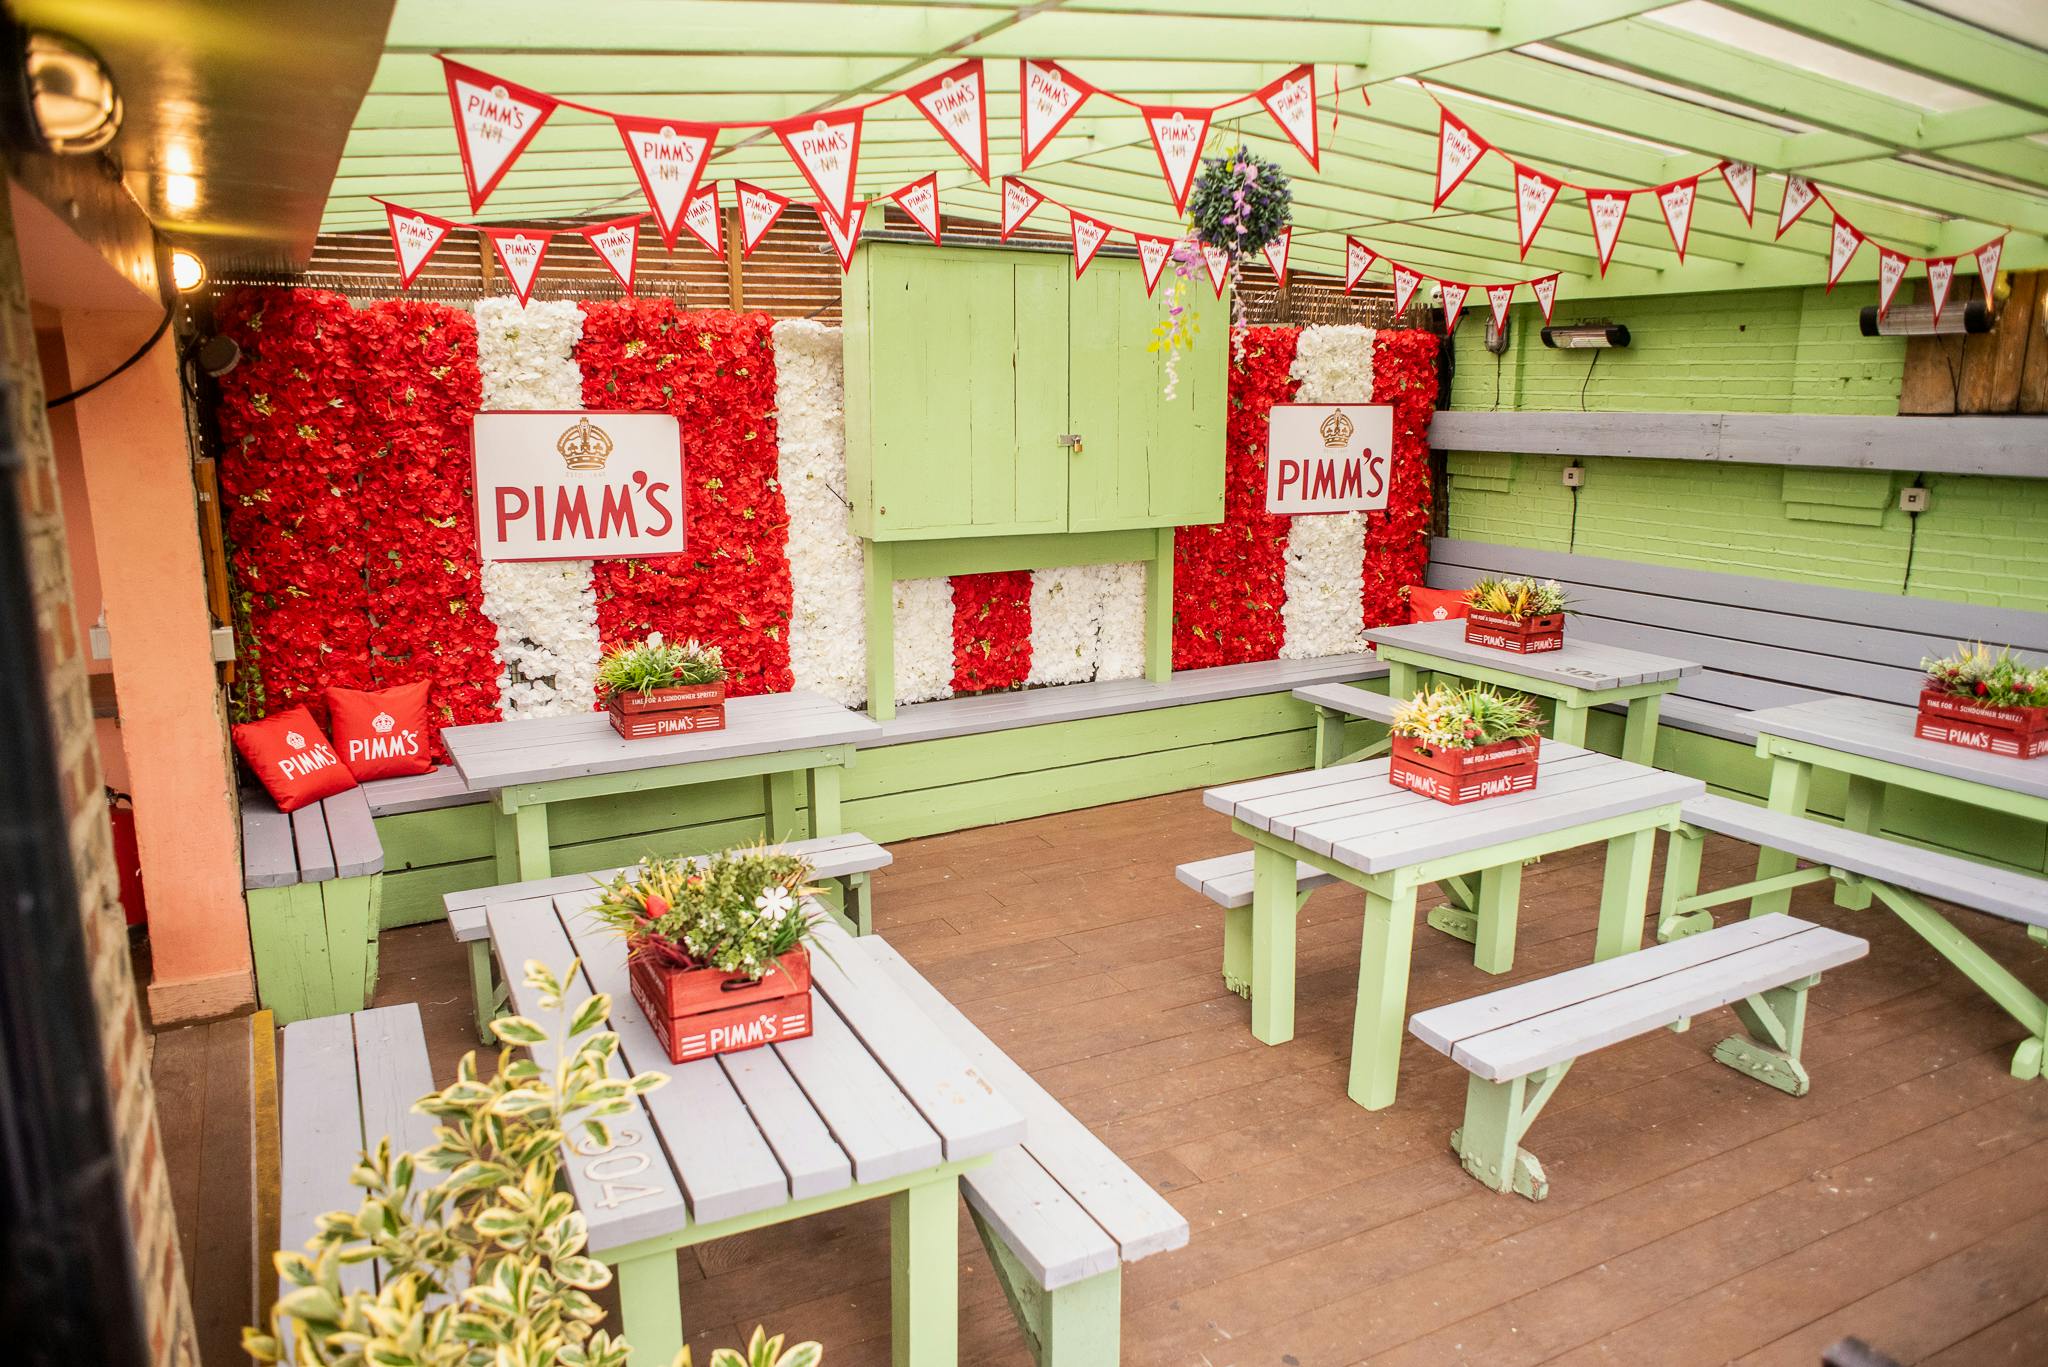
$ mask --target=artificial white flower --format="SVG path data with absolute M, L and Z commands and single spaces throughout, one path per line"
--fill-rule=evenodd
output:
M 1291 519 L 1285 558 L 1284 641 L 1281 658 L 1315 658 L 1364 649 L 1362 592 L 1367 516 L 1355 514 L 1300 515 Z M 1372 401 L 1374 329 L 1356 325 L 1309 326 L 1300 331 L 1290 377 L 1300 382 L 1295 401 L 1307 403 L 1364 403 Z
M 956 667 L 953 629 L 954 613 L 952 582 L 947 578 L 896 581 L 893 586 L 895 691 L 897 703 L 909 703 L 951 697 Z
M 754 899 L 754 907 L 764 914 L 770 922 L 780 924 L 794 909 L 795 902 L 791 893 L 786 887 L 774 886 L 766 889 Z
M 1136 562 L 1055 568 L 1033 572 L 1031 604 L 1032 660 L 1028 683 L 1059 684 L 1139 677 L 1144 673 L 1144 640 L 1146 564 Z
M 819 693 L 851 708 L 863 704 L 867 692 L 863 549 L 851 529 L 844 447 L 842 331 L 804 318 L 779 321 L 772 330 L 777 382 L 778 479 L 789 515 L 787 554 L 791 570 L 792 596 L 788 641 L 794 687 Z

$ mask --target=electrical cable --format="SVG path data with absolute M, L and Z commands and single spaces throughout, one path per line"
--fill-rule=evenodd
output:
M 52 409 L 73 402 L 117 377 L 142 359 L 167 332 L 172 322 L 176 305 L 167 305 L 162 320 L 139 349 L 109 372 L 97 379 L 62 395 L 46 400 L 45 408 Z
M 1601 349 L 1594 349 L 1582 386 L 1580 400 L 1582 412 L 1588 411 L 1586 397 L 1591 378 L 1602 353 Z

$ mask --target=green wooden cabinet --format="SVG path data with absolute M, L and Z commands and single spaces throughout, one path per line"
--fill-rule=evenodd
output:
M 1134 259 L 1099 257 L 1079 281 L 1066 254 L 869 242 L 858 253 L 845 286 L 847 453 L 854 528 L 864 539 L 894 541 L 1098 532 L 1213 522 L 1221 518 L 1228 348 L 1227 303 L 1200 300 L 1207 327 L 1194 350 L 1182 354 L 1177 398 L 1163 398 L 1164 362 L 1146 348 L 1165 308 L 1164 295 L 1148 299 Z

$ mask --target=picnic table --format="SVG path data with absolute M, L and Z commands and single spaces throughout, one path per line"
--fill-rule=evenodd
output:
M 1420 689 L 1422 673 L 1436 673 L 1500 686 L 1553 700 L 1552 737 L 1572 745 L 1585 744 L 1588 709 L 1612 703 L 1626 704 L 1627 713 L 1620 757 L 1645 766 L 1653 761 L 1662 700 L 1686 676 L 1702 670 L 1700 663 L 1585 641 L 1567 631 L 1562 649 L 1524 655 L 1465 642 L 1462 619 L 1369 629 L 1363 633 L 1389 667 L 1388 697 L 1403 701 Z
M 1386 758 L 1228 785 L 1205 793 L 1206 805 L 1231 817 L 1234 830 L 1254 845 L 1254 889 L 1247 946 L 1226 943 L 1226 976 L 1233 956 L 1249 950 L 1253 1035 L 1269 1045 L 1293 1038 L 1297 860 L 1363 890 L 1366 904 L 1348 1094 L 1366 1109 L 1383 1109 L 1395 1099 L 1417 897 L 1421 885 L 1477 874 L 1477 959 L 1483 969 L 1512 957 L 1523 861 L 1595 842 L 1607 843 L 1595 954 L 1601 960 L 1640 948 L 1656 831 L 1679 825 L 1683 801 L 1704 794 L 1704 783 L 1560 742 L 1545 741 L 1535 790 L 1456 806 L 1392 785 Z
M 668 1362 L 684 1344 L 676 1250 L 884 1196 L 891 1202 L 894 1362 L 922 1367 L 950 1367 L 957 1361 L 959 1178 L 1025 1138 L 1025 1119 L 927 1018 L 897 979 L 834 924 L 820 922 L 813 960 L 812 1036 L 674 1066 L 630 993 L 626 948 L 619 938 L 584 914 L 596 891 L 495 904 L 486 912 L 491 936 L 518 1013 L 545 1021 L 521 968 L 530 959 L 560 971 L 580 956 L 580 975 L 563 1002 L 564 1017 L 595 991 L 611 994 L 609 1026 L 621 1039 L 614 1075 L 654 1069 L 670 1079 L 611 1121 L 611 1144 L 600 1149 L 578 1130 L 565 1146 L 566 1179 L 588 1223 L 590 1255 L 614 1267 L 625 1333 L 639 1361 Z M 533 1050 L 543 1068 L 555 1066 L 549 1047 Z
M 769 840 L 841 834 L 840 770 L 853 764 L 856 744 L 880 736 L 880 725 L 819 695 L 795 692 L 729 699 L 724 730 L 630 740 L 617 734 L 603 713 L 499 721 L 444 729 L 442 738 L 467 791 L 492 796 L 499 883 L 552 877 L 548 805 L 584 798 L 758 776 L 763 782 L 764 823 Z M 797 778 L 806 775 L 809 828 L 798 817 Z

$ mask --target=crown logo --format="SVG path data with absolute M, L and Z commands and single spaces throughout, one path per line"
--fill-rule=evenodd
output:
M 306 743 L 304 737 L 294 730 L 287 730 L 285 737 L 288 744 L 295 749 L 303 749 Z
M 613 450 L 614 442 L 603 429 L 591 423 L 587 418 L 580 418 L 574 426 L 565 430 L 556 442 L 556 448 L 570 470 L 602 470 Z
M 387 713 L 381 712 L 372 719 L 371 725 L 374 731 L 379 734 L 388 734 L 395 728 L 395 720 Z
M 1353 435 L 1355 425 L 1343 412 L 1333 412 L 1319 427 L 1319 432 L 1327 448 L 1337 448 L 1345 446 Z

